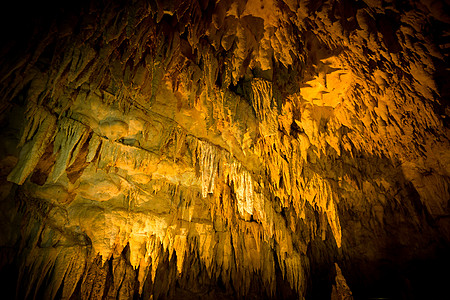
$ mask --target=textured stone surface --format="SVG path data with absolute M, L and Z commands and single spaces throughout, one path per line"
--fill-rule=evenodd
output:
M 13 7 L 4 24 L 5 38 L 0 57 L 0 110 L 2 126 L 0 152 L 0 228 L 0 264 L 4 289 L 19 298 L 130 299 L 232 298 L 331 299 L 442 297 L 449 279 L 448 275 L 450 231 L 449 174 L 450 161 L 448 92 L 449 28 L 448 5 L 437 1 L 274 1 L 180 1 L 116 1 L 77 3 L 70 7 L 38 6 Z M 5 26 L 15 24 L 16 34 Z

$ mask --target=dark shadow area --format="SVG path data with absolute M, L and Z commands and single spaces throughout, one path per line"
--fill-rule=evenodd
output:
M 338 209 L 342 235 L 342 247 L 338 249 L 328 226 L 326 241 L 318 239 L 312 241 L 308 249 L 308 255 L 311 265 L 311 275 L 307 298 L 312 299 L 329 299 L 335 274 L 334 262 L 338 263 L 355 299 L 445 299 L 448 294 L 447 282 L 450 282 L 450 276 L 447 270 L 450 268 L 450 243 L 441 232 L 437 218 L 430 215 L 412 184 L 404 176 L 398 161 L 392 161 L 385 157 L 373 156 L 366 153 L 353 153 L 353 159 L 348 152 L 343 154 L 342 160 L 328 160 L 325 164 L 332 164 L 331 169 L 340 170 L 355 181 L 358 188 L 352 193 L 342 189 L 335 183 L 334 191 L 339 199 Z M 384 200 L 382 220 L 377 217 L 374 207 L 383 199 L 370 198 L 361 191 L 364 182 L 373 183 L 382 178 L 392 185 L 393 190 L 385 190 L 380 186 L 374 185 L 376 191 Z M 327 176 L 322 171 L 320 176 Z M 348 162 L 352 161 L 350 169 Z M 376 203 L 369 203 L 370 199 Z
M 15 293 L 16 295 L 15 287 L 17 286 L 18 270 L 17 266 L 15 264 L 11 264 L 9 259 L 7 265 L 2 265 L 0 269 L 0 290 L 2 291 L 2 295 L 3 299 L 15 299 Z M 1 252 L 9 251 L 7 249 L 1 248 L 0 251 Z
M 281 274 L 278 262 L 275 257 L 276 281 L 276 290 L 275 295 L 270 295 L 267 288 L 263 282 L 261 274 L 253 273 L 249 290 L 242 295 L 238 295 L 236 284 L 240 286 L 241 282 L 233 282 L 231 278 L 224 280 L 220 274 L 218 278 L 211 278 L 197 251 L 197 247 L 195 246 L 189 250 L 189 254 L 185 257 L 183 265 L 183 271 L 178 275 L 176 260 L 175 252 L 170 260 L 168 251 L 164 252 L 163 262 L 159 264 L 153 283 L 149 274 L 144 284 L 143 292 L 140 299 L 148 299 L 152 294 L 155 299 L 208 299 L 212 300 L 229 299 L 262 299 L 266 300 L 275 299 L 298 299 L 298 294 L 292 289 L 287 281 Z M 213 270 L 221 267 L 217 266 Z M 276 257 L 275 253 L 272 254 Z
M 306 299 L 330 299 L 333 284 L 335 280 L 334 263 L 335 259 L 334 256 L 336 252 L 335 251 L 329 251 L 329 246 L 334 247 L 329 243 L 325 242 L 319 238 L 312 241 L 308 247 L 308 250 L 307 254 L 310 260 L 310 277 L 308 281 L 308 287 L 306 293 Z M 327 234 L 329 236 L 331 232 L 330 230 Z
M 134 269 L 130 262 L 130 248 L 128 244 L 120 255 L 110 258 L 104 264 L 100 256 L 96 256 L 92 262 L 85 263 L 83 273 L 77 283 L 70 299 L 90 299 L 94 298 L 109 299 L 159 299 L 200 299 L 204 300 L 237 299 L 298 299 L 298 295 L 290 286 L 286 279 L 282 276 L 278 261 L 275 259 L 276 275 L 275 273 L 276 289 L 275 295 L 271 295 L 264 283 L 261 274 L 253 272 L 249 290 L 239 293 L 235 286 L 242 282 L 234 282 L 230 279 L 224 281 L 221 276 L 217 278 L 210 276 L 205 265 L 201 260 L 196 246 L 191 246 L 185 256 L 182 273 L 178 273 L 177 266 L 177 256 L 175 252 L 170 257 L 169 250 L 164 251 L 161 244 L 159 251 L 161 258 L 154 281 L 151 276 L 150 267 L 146 269 L 147 277 L 143 284 L 142 294 L 139 294 L 138 269 Z M 36 236 L 20 236 L 13 248 L 0 247 L 0 288 L 5 299 L 47 299 L 53 274 L 59 271 L 53 267 L 38 275 L 33 272 L 37 271 L 30 267 L 24 267 L 24 263 L 30 250 L 29 241 L 35 240 Z M 23 225 L 32 222 L 36 223 L 25 209 L 20 215 L 19 223 Z M 64 280 L 56 293 L 55 299 L 63 299 Z M 40 275 L 43 281 L 37 282 Z M 37 231 L 30 234 L 41 234 Z M 79 259 L 86 260 L 86 256 Z M 29 246 L 21 248 L 24 244 Z M 20 231 L 19 226 L 15 230 Z M 276 252 L 272 253 L 276 258 Z M 221 267 L 216 265 L 216 269 Z M 197 242 L 193 241 L 193 245 Z M 235 268 L 232 272 L 236 272 Z

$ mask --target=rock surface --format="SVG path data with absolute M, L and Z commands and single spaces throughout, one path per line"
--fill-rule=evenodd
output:
M 16 298 L 147 299 L 293 299 L 442 298 L 447 291 L 450 242 L 450 161 L 448 89 L 450 20 L 448 4 L 435 1 L 381 1 L 203 0 L 139 1 L 78 2 L 68 7 L 30 4 L 5 10 L 2 27 L 5 32 L 0 54 L 0 121 L 2 125 L 0 152 L 0 270 L 4 292 Z

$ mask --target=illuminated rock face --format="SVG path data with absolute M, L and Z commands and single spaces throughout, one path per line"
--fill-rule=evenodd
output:
M 77 5 L 70 8 L 38 8 L 20 37 L 11 35 L 0 54 L 1 170 L 1 269 L 3 290 L 20 298 L 130 299 L 265 298 L 274 299 L 431 298 L 440 296 L 448 282 L 450 228 L 448 90 L 448 7 L 437 2 L 356 1 L 184 1 L 179 0 Z

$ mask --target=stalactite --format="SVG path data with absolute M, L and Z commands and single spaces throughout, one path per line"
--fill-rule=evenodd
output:
M 230 179 L 233 183 L 237 201 L 238 210 L 242 217 L 246 213 L 252 216 L 253 212 L 254 196 L 253 183 L 252 178 L 248 171 L 240 169 L 243 168 L 237 162 L 233 162 L 230 167 Z
M 200 162 L 201 174 L 202 192 L 202 196 L 205 197 L 209 194 L 214 192 L 215 183 L 218 171 L 219 165 L 218 166 L 219 160 L 219 153 L 215 147 L 206 142 L 199 141 L 201 149 L 200 152 Z
M 49 182 L 56 182 L 67 168 L 72 165 L 80 149 L 88 137 L 88 130 L 84 125 L 76 121 L 67 118 L 63 118 L 58 122 L 57 129 L 58 127 L 54 142 L 54 153 L 57 153 L 56 161 L 53 170 L 49 177 Z
M 32 109 L 29 109 L 30 117 L 27 123 L 28 124 L 23 134 L 21 141 L 19 145 L 25 143 L 21 150 L 18 163 L 8 176 L 9 181 L 19 184 L 23 184 L 27 178 L 35 168 L 44 152 L 48 144 L 51 140 L 53 138 L 56 127 L 56 117 L 55 117 L 44 109 L 35 106 L 31 104 Z

